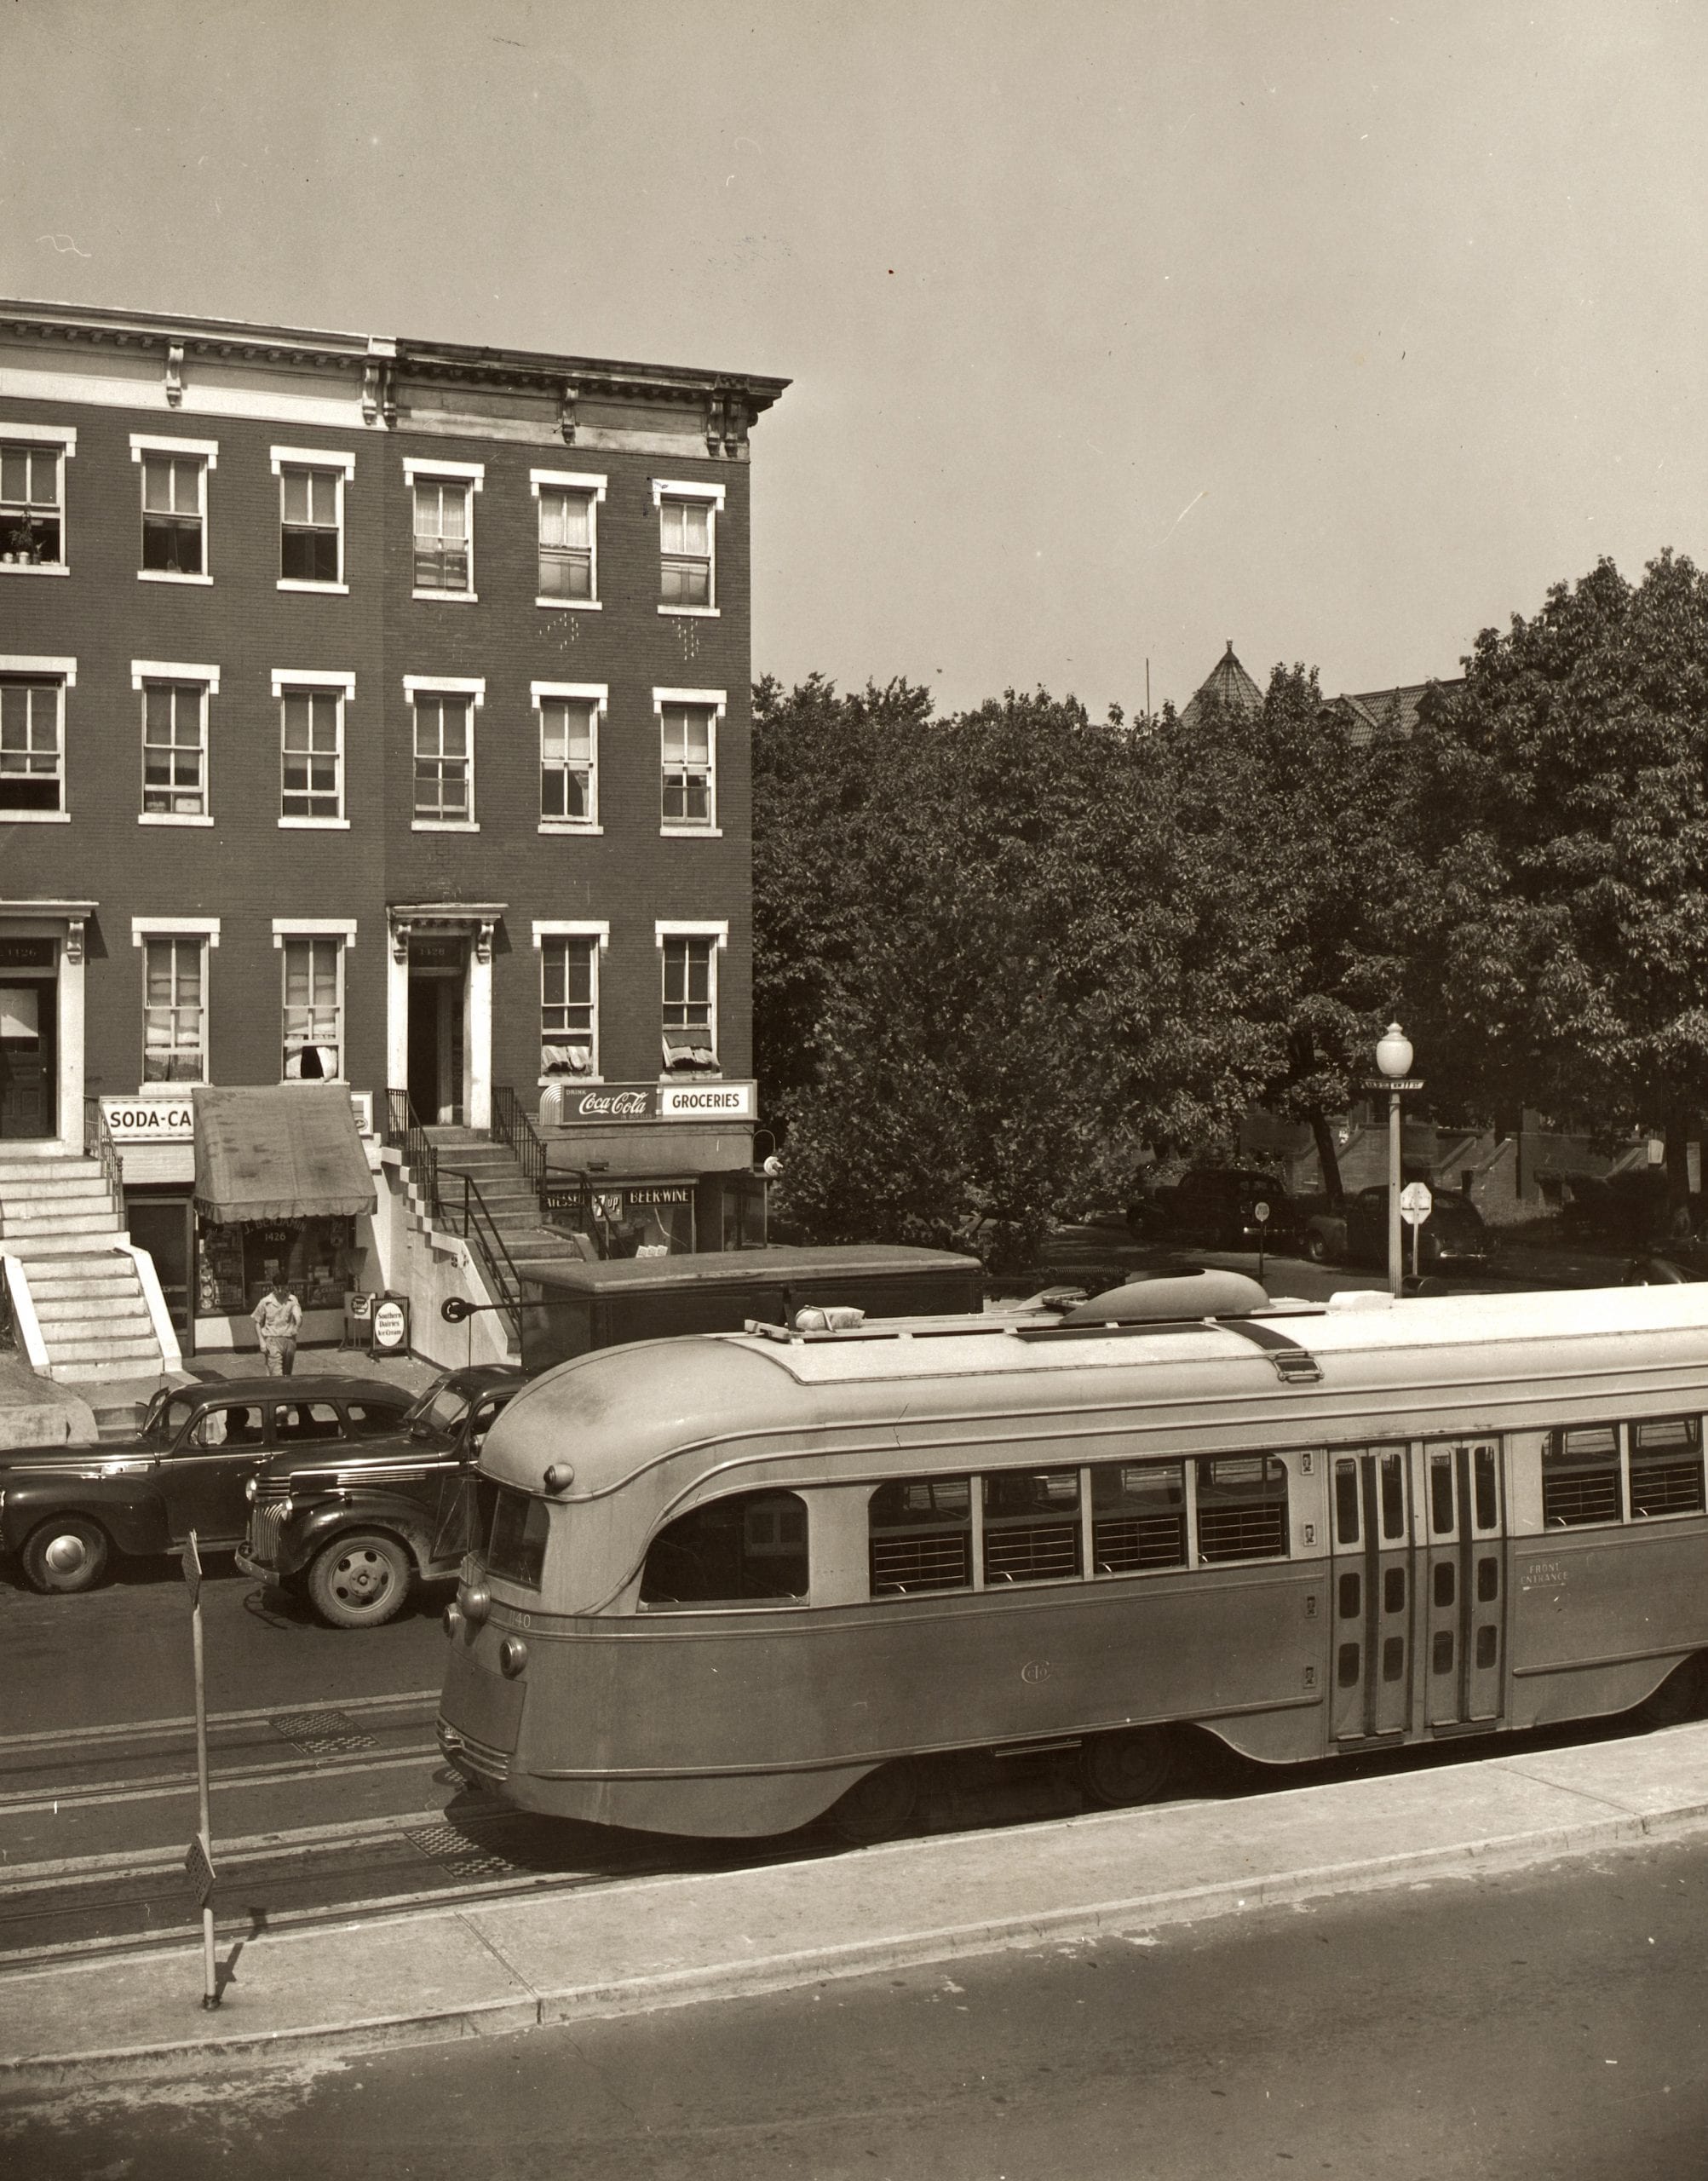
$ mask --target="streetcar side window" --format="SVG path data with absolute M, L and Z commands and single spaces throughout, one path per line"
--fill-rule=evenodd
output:
M 1040 1471 L 1002 1471 L 982 1478 L 983 1577 L 986 1585 L 1063 1580 L 1080 1575 L 1079 1475 L 1077 1468 Z
M 1616 1424 L 1558 1428 L 1549 1433 L 1544 1447 L 1542 1466 L 1543 1514 L 1545 1527 L 1569 1527 L 1620 1522 L 1623 1510 L 1619 1436 Z
M 1700 1418 L 1692 1417 L 1648 1419 L 1630 1425 L 1630 1496 L 1632 1516 L 1642 1518 L 1705 1511 Z
M 677 1518 L 658 1534 L 647 1550 L 639 1599 L 642 1606 L 665 1611 L 711 1604 L 737 1604 L 805 1599 L 808 1590 L 808 1543 L 807 1505 L 791 1492 L 758 1491 L 717 1498 Z
M 873 1597 L 969 1588 L 972 1581 L 970 1477 L 958 1476 L 897 1480 L 878 1486 L 869 1501 L 870 1590 Z
M 1147 1465 L 1104 1464 L 1091 1469 L 1093 1568 L 1096 1574 L 1127 1574 L 1153 1568 L 1183 1566 L 1188 1562 L 1184 1466 L 1182 1462 Z
M 1286 1470 L 1283 1463 L 1274 1456 L 1198 1459 L 1196 1482 L 1198 1560 L 1205 1563 L 1285 1557 L 1288 1539 Z

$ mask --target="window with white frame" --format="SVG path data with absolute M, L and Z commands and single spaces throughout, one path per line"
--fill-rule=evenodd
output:
M 664 608 L 706 610 L 715 607 L 714 548 L 715 502 L 704 498 L 673 495 L 667 491 L 660 495 L 660 603 Z
M 662 1063 L 665 1074 L 717 1072 L 716 937 L 665 932 L 659 936 L 662 963 Z
M 313 584 L 337 584 L 342 582 L 342 474 L 337 470 L 290 463 L 280 464 L 280 577 L 286 581 Z
M 404 465 L 413 502 L 413 584 L 416 596 L 473 599 L 473 514 L 474 496 L 483 482 L 484 465 L 427 462 L 406 457 Z
M 208 685 L 204 681 L 145 679 L 141 682 L 143 761 L 142 809 L 145 814 L 203 818 L 209 813 L 209 788 L 207 709 Z
M 143 939 L 144 992 L 143 1082 L 204 1082 L 207 1079 L 206 1024 L 206 937 L 200 935 L 145 935 Z
M 283 1075 L 285 1080 L 340 1079 L 342 1074 L 343 937 L 336 935 L 285 935 L 280 941 L 283 965 Z
M 207 575 L 205 483 L 210 464 L 206 454 L 144 447 L 140 452 L 142 481 L 142 533 L 141 570 L 147 573 L 202 577 Z
M 414 693 L 414 817 L 417 824 L 470 825 L 473 821 L 474 695 L 467 691 L 417 690 Z
M 297 823 L 333 823 L 343 820 L 343 716 L 346 692 L 342 688 L 296 684 L 281 677 L 277 688 L 280 708 L 281 752 L 281 820 Z
M 592 1078 L 597 1075 L 598 961 L 600 941 L 596 934 L 545 934 L 540 935 L 541 1012 L 540 1077 L 542 1081 Z
M 66 674 L 0 671 L 0 814 L 9 820 L 32 814 L 55 815 L 66 810 L 66 785 L 63 716 Z
M 589 480 L 581 484 L 536 482 L 538 502 L 538 597 L 540 603 L 590 603 L 596 599 L 595 527 L 597 503 L 603 481 Z
M 716 705 L 709 703 L 664 700 L 658 704 L 661 734 L 661 824 L 667 829 L 712 830 L 716 824 L 715 769 Z
M 599 716 L 607 696 L 603 687 L 534 683 L 532 692 L 539 721 L 540 750 L 540 816 L 542 830 L 595 830 L 597 826 L 597 751 Z
M 66 564 L 64 521 L 65 458 L 75 447 L 74 430 L 48 437 L 45 428 L 19 427 L 9 423 L 0 427 L 0 567 L 63 568 Z

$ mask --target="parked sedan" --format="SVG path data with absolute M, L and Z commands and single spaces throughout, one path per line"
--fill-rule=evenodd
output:
M 1257 1170 L 1200 1166 L 1189 1171 L 1176 1187 L 1169 1204 L 1176 1232 L 1184 1239 L 1226 1249 L 1295 1252 L 1302 1246 L 1305 1224 L 1295 1202 L 1280 1181 Z M 1268 1206 L 1268 1218 L 1259 1222 L 1256 1213 L 1260 1204 Z
M 1489 1265 L 1494 1252 L 1493 1238 L 1470 1200 L 1453 1191 L 1435 1192 L 1430 1212 L 1417 1233 L 1418 1269 L 1442 1273 L 1481 1271 Z M 1355 1193 L 1347 1201 L 1346 1252 L 1349 1263 L 1378 1269 L 1387 1267 L 1389 1246 L 1389 1188 L 1380 1183 Z M 1412 1261 L 1412 1241 L 1409 1231 L 1402 1231 L 1405 1269 L 1409 1273 Z
M 19 1447 L 0 1453 L 0 1549 L 20 1558 L 26 1580 L 43 1592 L 77 1592 L 99 1582 L 112 1554 L 161 1555 L 179 1546 L 193 1528 L 200 1547 L 234 1546 L 243 1537 L 248 1510 L 244 1489 L 270 1455 L 285 1449 L 355 1444 L 394 1430 L 411 1402 L 407 1390 L 375 1380 L 306 1377 L 233 1379 L 164 1390 L 152 1401 L 141 1430 L 128 1441 Z

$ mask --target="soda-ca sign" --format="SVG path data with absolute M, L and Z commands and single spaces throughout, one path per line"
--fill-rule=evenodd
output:
M 128 1099 L 104 1096 L 100 1103 L 109 1131 L 116 1144 L 170 1142 L 193 1142 L 194 1139 L 194 1115 L 190 1099 Z
M 563 1122 L 600 1125 L 657 1119 L 752 1119 L 756 1114 L 756 1084 L 752 1081 L 701 1080 L 658 1084 L 613 1084 L 564 1088 L 561 1109 Z

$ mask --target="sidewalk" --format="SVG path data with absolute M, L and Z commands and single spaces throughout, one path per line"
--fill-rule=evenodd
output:
M 1635 1844 L 1708 1834 L 1708 1724 L 1638 1738 L 1279 1792 L 1224 1804 L 1191 1803 L 906 1842 L 780 1867 L 658 1879 L 257 1936 L 243 1945 L 220 2010 L 201 2011 L 201 1953 L 187 1890 L 185 1945 L 164 1953 L 0 1975 L 0 2090 L 192 2070 L 487 2034 L 786 1988 L 1031 1945 L 1131 1934 L 1289 1901 L 1505 1869 Z

